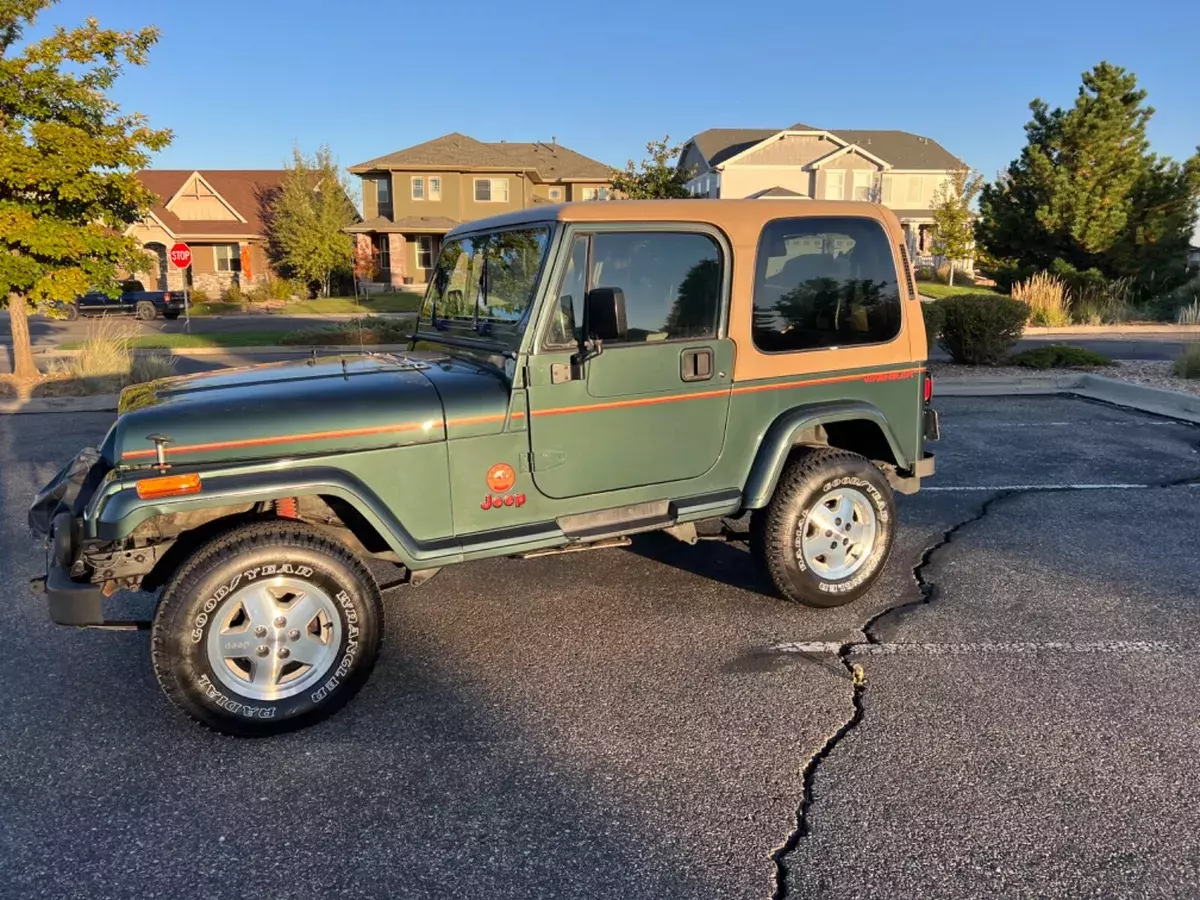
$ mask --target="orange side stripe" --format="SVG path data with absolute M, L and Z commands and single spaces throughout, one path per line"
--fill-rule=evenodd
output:
M 903 378 L 923 372 L 921 368 L 906 369 L 844 376 L 839 376 L 790 382 L 775 383 L 763 385 L 734 386 L 733 393 L 750 393 L 775 390 L 859 380 L 868 381 L 876 377 L 881 381 Z
M 729 389 L 716 390 L 661 397 L 643 398 L 638 399 L 537 410 L 533 412 L 533 416 L 543 416 L 565 414 L 579 412 L 651 405 L 728 395 Z
M 424 423 L 403 423 L 367 428 L 331 431 L 207 443 L 192 445 L 183 445 L 164 448 L 167 455 L 219 450 L 239 449 L 277 444 L 324 440 L 401 432 L 420 429 Z M 156 449 L 130 451 L 123 454 L 122 459 L 155 458 L 157 453 Z

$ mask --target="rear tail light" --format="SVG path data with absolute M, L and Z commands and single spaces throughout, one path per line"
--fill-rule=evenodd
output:
M 924 378 L 924 403 L 930 403 L 933 396 L 933 377 L 926 371 Z
M 169 291 L 164 293 L 164 302 L 170 302 L 171 300 L 171 294 Z

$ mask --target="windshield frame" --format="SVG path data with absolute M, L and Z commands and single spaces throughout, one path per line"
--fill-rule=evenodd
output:
M 490 228 L 485 227 L 448 234 L 442 244 L 418 316 L 411 342 L 412 349 L 421 341 L 495 353 L 498 349 L 505 358 L 515 359 L 520 350 L 537 307 L 561 224 L 553 220 L 540 220 L 531 222 Z M 486 237 L 513 232 L 541 233 L 545 235 L 544 245 L 536 270 L 531 278 L 529 299 L 519 318 L 509 321 L 502 321 L 482 318 L 478 291 L 474 294 L 470 318 L 439 319 L 436 277 L 446 246 L 467 239 L 473 244 Z M 484 281 L 491 280 L 486 264 L 481 274 Z M 450 332 L 450 322 L 459 326 L 459 333 Z M 447 328 L 439 328 L 439 321 L 447 323 Z M 499 334 L 493 330 L 500 325 Z M 480 277 L 472 272 L 473 279 Z

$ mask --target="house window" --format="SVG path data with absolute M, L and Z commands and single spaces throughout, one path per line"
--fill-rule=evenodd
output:
M 922 191 L 922 180 L 920 176 L 914 176 L 910 175 L 907 178 L 906 203 L 920 203 Z
M 376 234 L 373 238 L 373 247 L 376 257 L 377 265 L 381 273 L 387 272 L 390 268 L 390 244 L 389 235 L 385 234 Z
M 859 201 L 868 201 L 872 200 L 871 192 L 873 176 L 872 172 L 868 170 L 855 170 L 853 173 L 852 184 L 852 199 Z
M 433 267 L 432 246 L 432 238 L 429 236 L 418 236 L 415 238 L 416 252 L 416 267 L 428 269 Z
M 845 171 L 830 170 L 826 172 L 825 199 L 830 200 L 844 200 L 845 175 Z
M 561 200 L 562 192 L 560 188 L 554 187 L 556 188 L 550 188 L 548 194 L 550 200 L 556 201 Z
M 609 193 L 608 188 L 604 187 L 582 187 L 581 199 L 584 201 L 607 200 Z
M 390 203 L 390 177 L 383 177 L 376 180 L 377 190 L 377 203 L 380 205 L 386 205 Z
M 475 178 L 474 183 L 475 202 L 508 202 L 509 194 L 509 183 L 507 178 Z
M 217 272 L 241 272 L 241 260 L 239 244 L 218 244 L 214 246 L 215 267 Z
M 412 176 L 411 181 L 411 195 L 413 200 L 425 200 L 425 180 L 423 176 Z
M 432 201 L 440 201 L 440 187 L 441 189 L 440 177 L 436 176 L 431 176 L 429 179 L 429 199 Z
M 889 204 L 892 202 L 893 194 L 893 186 L 894 176 L 886 174 L 882 176 L 881 185 L 882 203 Z

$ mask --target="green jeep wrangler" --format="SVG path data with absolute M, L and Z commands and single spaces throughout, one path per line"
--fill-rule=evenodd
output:
M 319 721 L 345 704 L 365 682 L 381 650 L 383 607 L 368 560 L 391 562 L 402 580 L 418 585 L 446 565 L 497 556 L 528 556 L 624 545 L 631 534 L 658 530 L 694 544 L 697 522 L 749 514 L 751 554 L 783 598 L 819 608 L 849 603 L 870 587 L 888 559 L 895 532 L 894 490 L 913 492 L 934 467 L 924 442 L 937 439 L 924 326 L 899 223 L 886 208 L 864 203 L 687 200 L 584 203 L 533 209 L 462 225 L 443 239 L 409 353 L 315 358 L 163 380 L 125 390 L 117 419 L 100 447 L 83 451 L 39 495 L 30 512 L 31 527 L 48 539 L 47 575 L 34 581 L 58 624 L 106 627 L 150 625 L 155 676 L 174 704 L 216 730 L 239 735 L 275 734 Z M 105 600 L 121 589 L 161 590 L 152 624 L 106 619 Z

